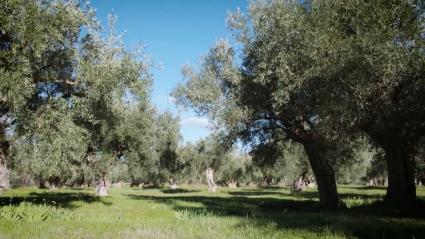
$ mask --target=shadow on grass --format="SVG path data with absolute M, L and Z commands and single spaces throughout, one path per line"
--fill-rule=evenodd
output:
M 259 188 L 264 190 L 271 189 L 279 190 L 287 188 L 288 187 L 279 186 L 275 186 L 269 185 L 271 186 L 258 186 Z
M 284 200 L 276 198 L 251 198 L 242 196 L 226 197 L 204 196 L 150 196 L 129 194 L 128 197 L 134 200 L 151 200 L 160 202 L 166 204 L 173 204 L 173 209 L 180 210 L 184 209 L 203 210 L 205 209 L 213 214 L 225 215 L 242 216 L 257 214 L 260 209 L 265 212 L 272 212 L 278 210 L 282 210 L 294 212 L 319 211 L 318 201 L 304 200 Z M 201 208 L 183 206 L 179 206 L 179 202 L 189 202 L 200 203 L 205 206 Z
M 18 205 L 21 203 L 26 202 L 36 204 L 55 206 L 71 209 L 77 207 L 73 202 L 83 202 L 87 203 L 100 202 L 105 205 L 111 205 L 111 202 L 106 202 L 99 197 L 88 193 L 80 192 L 33 192 L 26 196 L 12 196 L 0 197 L 0 206 L 13 205 Z
M 353 187 L 347 186 L 344 187 L 349 188 L 350 188 L 358 190 L 365 190 L 363 191 L 372 190 L 386 190 L 387 187 L 385 186 L 365 186 L 359 187 L 351 186 Z
M 244 196 L 239 192 L 229 192 L 230 197 L 212 196 L 161 195 L 157 196 L 137 195 L 126 195 L 133 200 L 150 200 L 170 205 L 173 209 L 189 218 L 203 216 L 232 216 L 241 218 L 240 227 L 245 228 L 246 226 L 267 227 L 274 224 L 278 228 L 283 230 L 287 229 L 304 230 L 321 234 L 325 231 L 345 235 L 349 237 L 354 236 L 358 238 L 425 238 L 425 221 L 421 219 L 414 219 L 414 217 L 425 217 L 425 202 L 420 200 L 412 207 L 417 209 L 413 215 L 405 215 L 399 211 L 389 210 L 395 205 L 388 205 L 382 201 L 378 201 L 372 204 L 340 209 L 333 211 L 326 211 L 321 209 L 317 200 L 303 199 L 287 199 L 267 197 L 267 192 L 263 193 L 249 190 Z M 253 195 L 261 195 L 266 197 L 248 197 Z M 201 206 L 190 206 L 190 202 Z M 308 194 L 313 198 L 312 194 Z
M 168 189 L 161 189 L 162 194 L 163 193 L 170 194 L 185 193 L 189 193 L 200 192 L 200 190 L 191 190 L 179 188 L 175 189 L 166 188 Z
M 314 199 L 318 199 L 319 195 L 317 191 L 290 192 L 284 192 L 275 190 L 259 189 L 248 189 L 241 191 L 232 191 L 226 192 L 230 195 L 235 196 L 273 196 L 271 195 L 286 197 L 294 197 L 298 199 L 308 199 L 312 200 Z M 375 195 L 360 193 L 340 193 L 341 199 L 370 199 L 379 200 L 383 199 L 383 195 Z
M 290 195 L 289 193 L 281 192 L 275 190 L 271 190 L 263 189 L 264 190 L 258 189 L 245 189 L 242 191 L 232 191 L 226 192 L 230 195 L 237 196 L 264 196 L 271 195 L 282 196 L 286 196 Z
M 383 196 L 381 195 L 375 195 L 363 193 L 350 193 L 341 192 L 339 195 L 341 199 L 372 199 L 379 200 L 383 199 Z M 286 195 L 291 195 L 291 196 L 299 198 L 312 199 L 318 199 L 319 197 L 319 195 L 317 191 L 304 191 L 302 192 L 294 192 L 289 194 L 289 193 Z

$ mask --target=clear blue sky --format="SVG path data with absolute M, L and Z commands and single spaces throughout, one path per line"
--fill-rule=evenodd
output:
M 181 66 L 188 63 L 193 65 L 197 63 L 200 57 L 206 54 L 211 46 L 220 38 L 230 39 L 231 35 L 226 26 L 225 20 L 229 11 L 235 11 L 238 7 L 244 12 L 248 6 L 247 0 L 143 0 L 139 1 L 93 0 L 91 5 L 97 9 L 97 16 L 104 27 L 107 23 L 107 15 L 112 12 L 118 16 L 118 32 L 127 31 L 124 40 L 126 47 L 131 48 L 140 43 L 147 45 L 147 53 L 151 55 L 155 64 L 162 64 L 163 69 L 153 69 L 154 81 L 152 101 L 160 111 L 168 110 L 181 117 L 181 133 L 185 141 L 194 141 L 209 134 L 206 119 L 197 117 L 191 112 L 178 112 L 175 106 L 171 101 L 169 95 L 178 82 L 182 81 Z

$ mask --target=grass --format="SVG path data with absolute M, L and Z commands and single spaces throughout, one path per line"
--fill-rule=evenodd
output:
M 223 188 L 217 193 L 209 193 L 203 186 L 190 186 L 174 191 L 167 189 L 148 189 L 128 188 L 112 189 L 111 196 L 103 198 L 95 197 L 93 189 L 85 190 L 77 189 L 43 190 L 32 188 L 21 188 L 8 191 L 0 196 L 0 238 L 154 238 L 334 238 L 425 238 L 425 188 L 418 188 L 418 205 L 413 206 L 414 212 L 391 209 L 380 201 L 385 193 L 385 188 L 355 187 L 340 187 L 339 191 L 348 208 L 332 211 L 323 211 L 318 208 L 317 192 L 313 190 L 295 194 L 291 194 L 288 189 L 278 188 L 263 189 L 253 188 L 231 189 Z

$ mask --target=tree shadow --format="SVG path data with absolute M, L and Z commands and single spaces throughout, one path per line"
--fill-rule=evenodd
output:
M 368 215 L 373 214 L 373 215 L 386 216 L 396 218 L 402 218 L 419 219 L 424 220 L 424 230 L 425 228 L 425 200 L 421 198 L 417 198 L 417 199 L 409 203 L 389 202 L 382 200 L 378 200 L 372 203 L 355 206 L 349 210 L 358 214 Z
M 192 190 L 179 188 L 175 189 L 166 188 L 168 189 L 161 189 L 161 192 L 167 194 L 172 194 L 185 193 L 189 193 L 200 192 L 200 190 Z
M 111 205 L 111 203 L 105 201 L 100 197 L 84 192 L 32 192 L 27 196 L 0 196 L 0 206 L 14 205 L 18 205 L 24 202 L 40 205 L 46 205 L 64 208 L 72 209 L 77 207 L 74 202 L 82 202 L 89 203 L 100 202 L 105 205 Z
M 387 188 L 387 186 L 360 186 L 362 187 L 356 186 L 344 186 L 345 188 L 349 188 L 357 190 L 361 190 L 365 191 L 372 190 L 386 190 Z
M 340 198 L 344 200 L 347 199 L 370 199 L 379 200 L 383 199 L 384 195 L 374 195 L 366 193 L 353 193 L 339 192 L 339 194 Z M 313 199 L 318 199 L 319 197 L 318 191 L 304 191 L 300 192 L 293 192 L 285 194 L 288 195 L 298 198 Z
M 132 194 L 127 196 L 132 199 L 137 200 L 150 200 L 166 204 L 172 207 L 173 210 L 189 217 L 206 216 L 227 216 L 240 217 L 241 221 L 238 226 L 242 228 L 253 225 L 257 227 L 269 227 L 271 224 L 282 230 L 290 229 L 301 230 L 305 230 L 321 234 L 325 230 L 333 233 L 364 238 L 386 238 L 425 238 L 425 222 L 414 220 L 408 215 L 386 211 L 387 205 L 383 205 L 382 202 L 377 202 L 370 205 L 347 208 L 343 208 L 332 211 L 323 210 L 320 206 L 318 200 L 306 199 L 289 199 L 266 197 L 249 198 L 252 194 L 248 196 L 233 195 L 229 197 L 216 196 L 164 195 L 154 196 Z M 415 214 L 425 216 L 425 202 L 419 202 L 422 206 L 416 205 L 418 210 Z M 406 217 L 401 220 L 396 220 L 397 217 Z M 190 206 L 191 202 L 195 206 Z
M 284 189 L 288 189 L 287 187 L 279 186 L 275 186 L 269 185 L 271 186 L 259 186 L 259 188 L 264 190 L 271 189 L 279 190 Z
M 316 211 L 320 209 L 317 201 L 307 200 L 285 200 L 277 198 L 251 198 L 243 196 L 224 197 L 208 196 L 154 196 L 129 194 L 128 197 L 134 200 L 151 200 L 160 202 L 166 204 L 173 205 L 173 209 L 180 210 L 186 209 L 191 210 L 205 210 L 205 209 L 213 214 L 223 215 L 244 216 L 258 213 L 258 209 L 265 211 L 269 211 L 284 210 L 293 212 L 302 211 Z M 186 206 L 180 206 L 179 202 L 200 203 L 204 206 L 202 208 Z
M 246 189 L 242 191 L 230 191 L 226 192 L 227 194 L 235 196 L 263 196 L 270 195 L 285 196 L 289 195 L 288 193 L 276 191 L 274 190 L 269 190 L 251 189 Z
M 420 208 L 425 210 L 424 205 L 425 207 L 425 197 L 420 195 L 417 196 L 417 200 L 411 205 L 407 204 L 400 205 L 396 204 L 391 204 L 384 202 L 385 194 L 373 194 L 367 191 L 363 192 L 345 192 L 343 191 L 338 193 L 340 198 L 345 201 L 354 200 L 365 201 L 366 205 L 360 204 L 355 207 L 355 208 L 359 209 L 364 206 L 369 210 L 374 209 L 374 213 L 379 212 L 388 211 L 395 212 L 393 211 L 407 210 L 405 209 L 411 210 L 409 214 L 405 214 L 404 216 L 418 217 L 419 216 L 415 208 Z M 317 201 L 319 197 L 319 194 L 317 190 L 310 190 L 298 192 L 283 191 L 279 191 L 274 189 L 267 190 L 263 189 L 241 189 L 243 190 L 229 191 L 225 193 L 234 196 L 244 196 L 249 197 L 253 196 L 258 197 L 270 196 L 275 195 L 279 197 L 289 197 L 294 198 L 298 200 L 313 200 Z M 364 190 L 386 189 L 378 186 L 371 187 L 371 185 Z M 354 187 L 343 187 L 346 188 L 359 189 L 363 189 L 363 187 Z M 370 201 L 374 201 L 372 205 Z M 353 206 L 350 210 L 354 210 Z M 422 216 L 425 217 L 425 214 Z M 384 213 L 388 214 L 387 212 Z
M 319 195 L 317 191 L 313 191 L 291 192 L 285 192 L 274 190 L 249 189 L 241 191 L 230 191 L 225 193 L 234 196 L 269 196 L 273 195 L 285 197 L 294 197 L 298 199 L 309 199 L 314 200 L 319 198 Z M 346 199 L 371 199 L 378 200 L 383 199 L 383 195 L 373 195 L 365 193 L 347 193 L 341 192 L 343 193 L 339 193 L 341 199 L 345 200 Z

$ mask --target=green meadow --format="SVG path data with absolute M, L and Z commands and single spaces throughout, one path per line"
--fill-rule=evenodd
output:
M 187 186 L 176 190 L 164 189 L 113 188 L 109 197 L 96 197 L 92 189 L 72 189 L 42 190 L 34 188 L 20 188 L 7 191 L 0 197 L 0 238 L 165 238 L 319 238 L 425 238 L 425 217 L 424 213 L 425 187 L 417 188 L 419 199 L 414 211 L 389 209 L 395 207 L 386 205 L 381 200 L 385 193 L 385 188 L 373 187 L 340 187 L 339 191 L 347 207 L 331 211 L 320 210 L 316 191 L 311 189 L 301 193 L 291 193 L 287 188 L 244 188 L 232 189 L 222 188 L 216 193 L 208 192 L 205 186 Z

